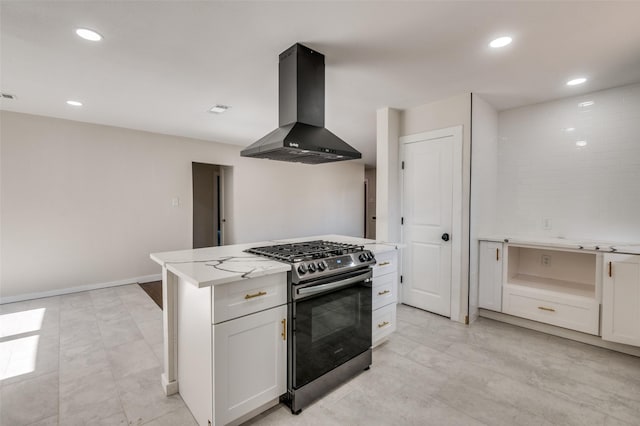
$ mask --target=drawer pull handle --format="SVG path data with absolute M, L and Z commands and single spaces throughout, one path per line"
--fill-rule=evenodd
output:
M 381 296 L 387 294 L 391 292 L 390 290 L 385 290 L 377 293 L 379 294 L 377 295 Z
M 283 341 L 286 341 L 286 319 L 282 319 L 281 324 L 282 322 L 282 332 L 281 334 Z
M 383 322 L 379 324 L 378 323 L 378 328 L 382 328 L 390 324 L 388 323 L 390 322 L 385 321 Z
M 266 292 L 260 291 L 258 293 L 252 294 L 247 294 L 245 295 L 245 299 L 248 300 L 257 297 L 263 296 L 267 294 Z
M 612 277 L 612 262 L 608 262 L 608 276 L 611 277 Z
M 555 312 L 555 309 L 541 306 L 539 306 L 538 309 L 551 312 Z
M 499 248 L 496 248 L 496 261 L 499 261 Z
M 380 263 L 377 265 L 380 267 L 389 265 L 391 263 L 388 261 Z

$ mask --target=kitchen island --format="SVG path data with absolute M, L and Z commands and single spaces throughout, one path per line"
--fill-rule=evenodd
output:
M 246 249 L 265 245 L 320 240 L 362 245 L 384 261 L 377 265 L 378 275 L 384 275 L 388 279 L 380 284 L 388 285 L 389 278 L 397 278 L 397 244 L 336 235 L 324 235 L 310 237 L 151 254 L 151 258 L 162 266 L 163 282 L 164 371 L 162 375 L 162 385 L 167 395 L 179 392 L 200 425 L 224 424 L 241 422 L 278 403 L 278 397 L 286 392 L 286 364 L 287 272 L 292 268 L 289 264 L 246 253 Z M 380 313 L 389 316 L 378 325 L 385 333 L 377 335 L 381 338 L 395 329 L 395 314 L 392 321 L 390 315 L 395 312 L 397 290 L 380 290 Z M 397 288 L 397 280 L 392 280 Z

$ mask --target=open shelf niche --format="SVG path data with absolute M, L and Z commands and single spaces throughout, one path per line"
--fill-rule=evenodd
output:
M 569 295 L 594 299 L 597 295 L 596 289 L 597 275 L 596 266 L 597 254 L 593 253 L 510 245 L 508 249 L 508 262 L 506 274 L 506 283 L 510 285 L 516 285 L 564 295 Z

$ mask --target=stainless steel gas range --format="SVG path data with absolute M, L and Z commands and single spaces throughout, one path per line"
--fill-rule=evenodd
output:
M 288 374 L 288 390 L 285 401 L 296 415 L 313 401 L 371 365 L 371 319 L 372 307 L 371 280 L 372 274 L 370 265 L 376 263 L 373 254 L 362 246 L 318 240 L 253 248 L 245 251 L 292 264 L 292 269 L 288 274 L 288 350 L 287 354 Z

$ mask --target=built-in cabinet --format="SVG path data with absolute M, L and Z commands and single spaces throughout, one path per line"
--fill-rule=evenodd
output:
M 479 245 L 479 261 L 480 265 L 479 272 L 479 307 L 482 308 L 500 312 L 502 309 L 502 287 L 503 265 L 503 244 L 499 242 L 481 241 Z
M 631 345 L 640 346 L 640 255 L 612 254 L 605 254 L 604 258 L 602 307 L 602 338 L 611 341 Z
M 214 368 L 215 376 L 215 412 L 216 425 L 223 425 L 239 418 L 268 403 L 286 392 L 286 327 L 287 309 L 286 305 L 277 307 L 218 324 L 213 327 L 215 354 Z
M 507 245 L 507 263 L 503 286 L 503 312 L 509 314 L 595 335 L 599 335 L 599 303 L 596 283 L 598 279 L 596 268 L 597 254 L 591 253 L 534 247 Z
M 372 310 L 372 345 L 375 346 L 380 343 L 394 331 L 396 330 L 396 307 L 398 299 L 398 261 L 397 250 L 376 254 L 376 263 L 373 267 Z
M 214 310 L 214 323 L 212 327 L 214 387 L 213 398 L 215 425 L 225 425 L 241 418 L 277 399 L 286 392 L 286 376 L 287 304 L 286 279 L 284 274 L 277 274 L 214 287 L 212 303 Z
M 218 426 L 240 422 L 278 403 L 279 396 L 286 393 L 286 385 L 287 305 L 286 272 L 202 288 L 181 281 L 178 286 L 178 335 L 177 356 L 180 385 L 179 392 L 200 426 L 214 425 Z
M 492 241 L 479 241 L 478 304 L 480 308 L 602 337 L 602 340 L 640 347 L 640 255 L 599 252 L 597 247 L 590 249 L 547 246 L 540 244 L 522 244 Z

